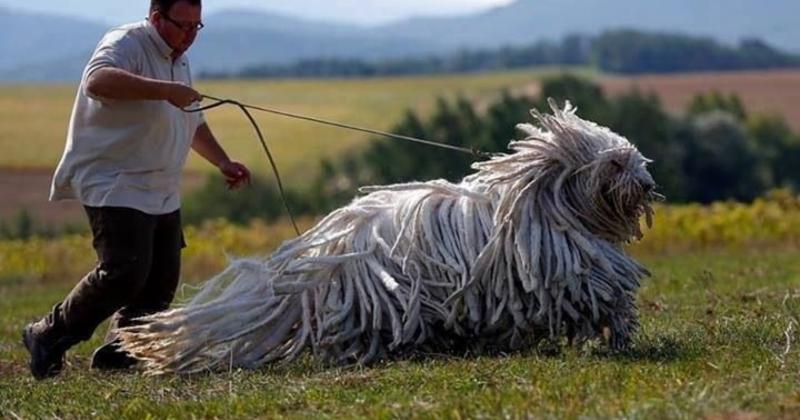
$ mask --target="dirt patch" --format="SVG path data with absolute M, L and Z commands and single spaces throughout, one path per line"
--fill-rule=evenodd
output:
M 794 131 L 800 131 L 800 70 L 777 70 L 771 71 L 697 73 L 672 75 L 649 75 L 626 77 L 606 76 L 600 77 L 598 81 L 609 96 L 616 96 L 627 92 L 637 86 L 642 92 L 656 92 L 667 110 L 674 113 L 683 113 L 693 97 L 697 94 L 716 90 L 727 94 L 734 93 L 738 95 L 749 113 L 768 113 L 782 115 Z
M 5 378 L 13 378 L 24 377 L 29 375 L 29 371 L 23 362 L 15 361 L 4 360 L 0 362 L 0 377 Z M 0 410 L 0 415 L 2 412 Z
M 52 202 L 48 201 L 52 174 L 54 170 L 36 168 L 26 169 L 0 168 L 0 221 L 7 223 L 13 220 L 22 209 L 29 212 L 36 222 L 43 225 L 62 226 L 66 224 L 86 224 L 82 206 L 75 200 Z M 189 172 L 184 174 L 182 189 L 185 193 L 197 188 L 204 182 L 205 174 L 198 172 Z

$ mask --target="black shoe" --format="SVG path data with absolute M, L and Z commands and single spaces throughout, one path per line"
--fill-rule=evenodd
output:
M 128 369 L 137 364 L 138 360 L 125 351 L 119 349 L 119 341 L 112 341 L 96 349 L 93 354 L 90 367 L 93 369 L 106 370 L 121 370 Z
M 40 380 L 56 376 L 61 372 L 64 362 L 64 356 L 66 349 L 60 346 L 47 343 L 35 329 L 35 324 L 28 324 L 24 329 L 22 334 L 23 342 L 30 355 L 29 367 L 31 372 L 35 379 Z

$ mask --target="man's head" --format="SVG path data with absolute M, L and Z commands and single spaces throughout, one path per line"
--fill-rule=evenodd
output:
M 196 38 L 197 32 L 202 26 L 202 0 L 151 0 L 149 19 L 164 40 L 175 52 L 176 57 L 188 50 Z

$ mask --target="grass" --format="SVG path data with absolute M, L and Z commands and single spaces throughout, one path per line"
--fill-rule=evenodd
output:
M 243 102 L 378 129 L 390 129 L 408 108 L 423 113 L 431 111 L 437 97 L 451 98 L 460 94 L 477 101 L 487 101 L 499 95 L 503 89 L 514 89 L 534 83 L 543 76 L 558 71 L 553 69 L 538 69 L 471 75 L 454 75 L 340 80 L 202 81 L 196 87 L 202 92 L 218 97 L 234 98 Z M 62 153 L 76 86 L 10 86 L 0 86 L 0 149 L 5 151 L 0 157 L 0 168 L 55 168 Z M 309 169 L 315 170 L 320 157 L 334 156 L 364 143 L 368 135 L 260 113 L 257 117 L 275 154 L 280 169 L 290 182 L 301 182 L 308 177 Z M 208 111 L 206 117 L 215 133 L 230 155 L 245 162 L 261 173 L 267 173 L 265 161 L 252 128 L 240 111 L 232 106 Z M 187 165 L 190 170 L 208 170 L 209 166 L 193 153 Z
M 631 351 L 615 355 L 592 343 L 580 348 L 547 345 L 507 356 L 467 355 L 461 357 L 437 355 L 385 362 L 372 367 L 325 368 L 309 357 L 287 366 L 274 366 L 258 371 L 236 371 L 190 377 L 148 378 L 133 373 L 107 374 L 90 371 L 87 366 L 91 351 L 99 342 L 99 335 L 70 353 L 68 369 L 59 378 L 37 383 L 27 375 L 25 354 L 18 342 L 19 329 L 28 321 L 40 315 L 68 291 L 68 282 L 30 282 L 23 278 L 0 282 L 0 316 L 4 321 L 0 330 L 0 417 L 44 417 L 158 418 L 177 417 L 443 417 L 566 417 L 693 418 L 702 416 L 755 415 L 792 418 L 800 415 L 800 361 L 795 343 L 800 315 L 800 260 L 794 247 L 776 246 L 757 249 L 708 249 L 665 256 L 641 255 L 641 259 L 653 270 L 653 277 L 644 284 L 639 297 L 643 327 Z

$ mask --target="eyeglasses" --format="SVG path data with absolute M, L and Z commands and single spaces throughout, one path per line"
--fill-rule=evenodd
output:
M 179 22 L 169 17 L 165 12 L 160 15 L 166 20 L 174 25 L 178 28 L 185 32 L 195 32 L 203 29 L 205 25 L 201 22 L 193 23 Z

